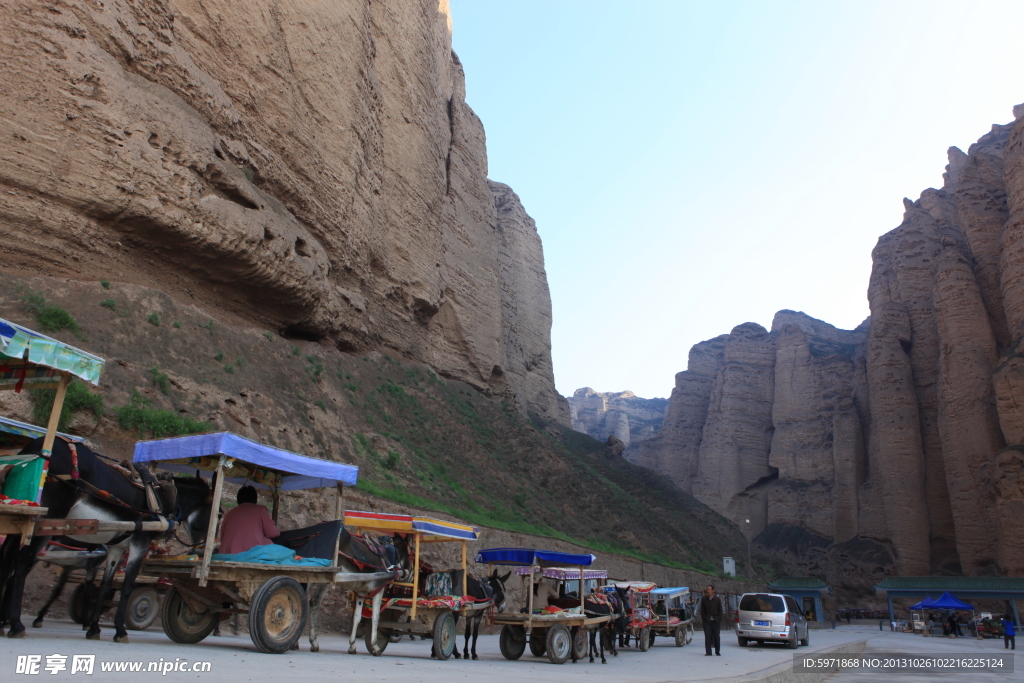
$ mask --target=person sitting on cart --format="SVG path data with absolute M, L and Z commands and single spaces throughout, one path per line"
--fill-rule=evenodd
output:
M 235 554 L 244 552 L 258 545 L 270 545 L 281 533 L 274 523 L 267 507 L 259 504 L 256 489 L 251 486 L 244 486 L 239 489 L 236 498 L 238 506 L 224 514 L 221 524 L 221 540 L 219 554 Z

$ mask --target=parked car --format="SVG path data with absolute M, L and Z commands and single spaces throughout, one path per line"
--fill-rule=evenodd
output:
M 745 647 L 752 639 L 762 646 L 765 642 L 781 642 L 794 649 L 801 645 L 809 645 L 809 625 L 797 602 L 791 597 L 780 594 L 762 593 L 746 593 L 741 598 L 736 619 L 736 629 L 739 646 Z

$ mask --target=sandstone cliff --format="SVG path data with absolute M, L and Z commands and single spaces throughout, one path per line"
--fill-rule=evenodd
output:
M 668 400 L 661 398 L 646 399 L 638 397 L 631 391 L 615 392 L 597 392 L 588 387 L 577 389 L 568 400 L 573 429 L 591 436 L 596 439 L 605 440 L 611 435 L 616 436 L 627 448 L 655 435 L 662 425 Z
M 327 341 L 344 351 L 390 350 L 493 395 L 505 396 L 523 411 L 569 425 L 568 408 L 554 390 L 549 347 L 550 309 L 541 245 L 535 227 L 510 189 L 488 181 L 483 126 L 465 103 L 463 70 L 452 50 L 447 2 L 392 3 L 255 0 L 242 8 L 225 0 L 115 0 L 111 2 L 2 0 L 0 55 L 5 70 L 0 101 L 0 226 L 6 245 L 0 266 L 12 273 L 54 272 L 82 280 L 105 279 L 150 286 L 242 322 L 273 328 L 290 337 Z
M 679 373 L 659 435 L 641 444 L 635 462 L 664 472 L 675 484 L 745 528 L 760 546 L 787 555 L 836 584 L 867 582 L 856 574 L 1023 573 L 1024 564 L 1024 348 L 1024 107 L 1017 107 L 1015 123 L 995 127 L 966 152 L 951 147 L 943 187 L 924 191 L 917 201 L 905 200 L 904 223 L 878 239 L 868 291 L 871 318 L 855 330 L 844 331 L 790 310 L 777 313 L 770 332 L 751 322 L 692 348 L 687 370 Z

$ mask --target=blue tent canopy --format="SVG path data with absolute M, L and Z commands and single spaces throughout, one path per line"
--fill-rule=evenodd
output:
M 140 442 L 136 443 L 133 459 L 135 463 L 158 462 L 163 469 L 182 472 L 211 471 L 217 467 L 221 455 L 229 457 L 225 480 L 237 484 L 247 484 L 264 489 L 273 489 L 276 484 L 283 490 L 293 490 L 328 487 L 339 484 L 356 485 L 359 467 L 310 457 L 262 444 L 229 432 L 216 433 Z
M 973 611 L 974 607 L 957 599 L 948 592 L 945 592 L 931 604 L 927 607 L 934 609 L 941 609 L 962 610 Z
M 913 610 L 917 610 L 933 608 L 936 606 L 934 604 L 935 600 L 931 596 L 927 596 L 925 599 L 918 603 L 911 606 L 909 609 Z
M 662 588 L 657 588 L 650 592 L 652 597 L 665 598 L 673 598 L 688 594 L 690 590 L 689 587 L 664 587 Z
M 597 557 L 590 554 L 577 554 L 520 548 L 497 548 L 481 550 L 476 557 L 476 562 L 483 564 L 490 563 L 503 565 L 524 566 L 591 566 Z

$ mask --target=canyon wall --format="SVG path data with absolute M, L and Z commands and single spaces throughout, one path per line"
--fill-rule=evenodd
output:
M 764 550 L 783 554 L 836 585 L 866 584 L 884 574 L 1022 574 L 1024 565 L 1024 341 L 1024 107 L 1016 107 L 1016 123 L 996 126 L 966 152 L 951 147 L 942 188 L 925 190 L 917 201 L 906 200 L 903 224 L 878 239 L 868 291 L 871 317 L 855 330 L 841 330 L 797 312 L 779 311 L 770 331 L 750 322 L 692 348 L 687 370 L 678 373 L 662 430 L 651 440 L 641 443 L 631 461 L 664 472 L 675 484 L 735 522 Z
M 0 267 L 18 274 L 56 273 L 79 280 L 105 279 L 153 287 L 236 320 L 335 345 L 342 351 L 387 350 L 509 401 L 522 411 L 569 425 L 568 406 L 554 389 L 550 355 L 550 301 L 537 229 L 510 188 L 488 181 L 484 129 L 466 102 L 462 66 L 452 51 L 447 3 L 427 0 L 397 3 L 254 0 L 242 11 L 228 0 L 114 0 L 110 2 L 1 0 L 0 56 L 6 72 L 0 87 L 0 228 L 6 241 Z
M 597 392 L 588 387 L 577 389 L 568 400 L 573 429 L 603 441 L 612 435 L 616 436 L 627 449 L 636 447 L 639 442 L 654 436 L 661 427 L 669 400 L 662 398 L 645 399 L 638 397 L 631 391 L 615 392 Z

